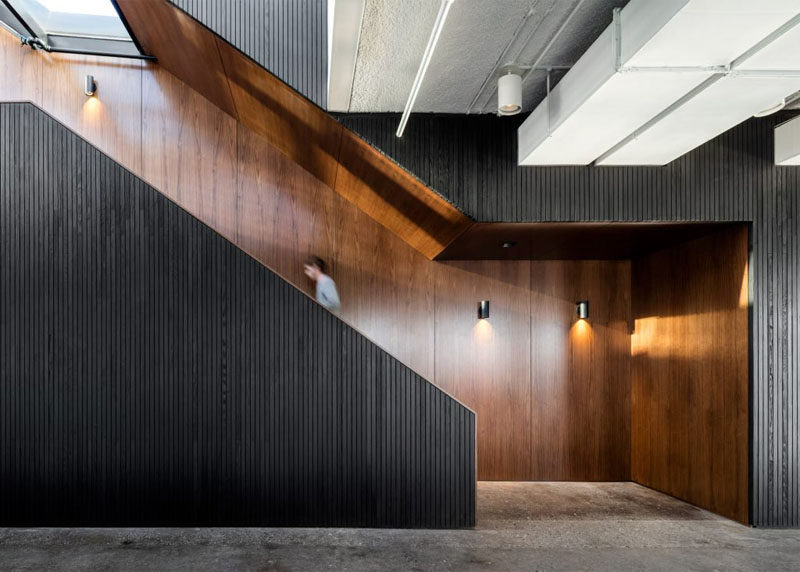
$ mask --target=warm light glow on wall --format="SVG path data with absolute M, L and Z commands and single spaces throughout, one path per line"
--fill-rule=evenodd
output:
M 719 340 L 714 338 L 714 324 L 728 324 L 737 318 L 747 321 L 747 313 L 744 307 L 724 310 L 675 316 L 653 316 L 635 319 L 635 331 L 631 337 L 631 356 L 646 356 L 651 358 L 699 360 L 706 359 L 720 359 L 719 348 Z M 680 340 L 680 343 L 665 343 L 665 340 Z
M 88 124 L 92 125 L 98 122 L 102 114 L 103 105 L 97 97 L 88 97 L 82 107 L 82 113 L 84 121 Z
M 584 319 L 578 319 L 573 324 L 570 330 L 570 341 L 577 342 L 584 340 L 590 340 L 593 333 L 590 323 Z
M 492 343 L 494 341 L 495 333 L 489 320 L 482 319 L 477 321 L 473 329 L 473 340 L 476 344 L 483 345 Z
M 749 297 L 748 273 L 745 269 L 741 281 L 739 299 L 739 308 L 748 308 L 750 304 Z

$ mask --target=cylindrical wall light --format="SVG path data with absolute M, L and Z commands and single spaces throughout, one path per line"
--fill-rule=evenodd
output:
M 498 78 L 498 113 L 505 116 L 518 114 L 521 110 L 522 106 L 522 87 L 521 83 L 522 79 L 520 75 L 510 72 Z
M 589 318 L 589 302 L 585 300 L 576 302 L 576 311 L 578 319 L 584 320 Z
M 85 82 L 84 91 L 85 95 L 92 97 L 96 92 L 97 87 L 93 75 L 87 75 L 85 78 Z
M 478 319 L 484 319 L 489 318 L 490 311 L 490 307 L 489 300 L 481 300 L 478 305 Z

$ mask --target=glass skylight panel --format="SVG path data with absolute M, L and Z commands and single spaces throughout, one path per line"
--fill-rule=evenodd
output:
M 8 26 L 24 37 L 32 37 L 39 41 L 39 46 L 50 51 L 73 52 L 138 57 L 142 55 L 130 35 L 112 0 L 2 0 L 7 7 L 4 14 L 0 10 L 0 16 Z M 20 30 L 20 22 L 24 29 Z

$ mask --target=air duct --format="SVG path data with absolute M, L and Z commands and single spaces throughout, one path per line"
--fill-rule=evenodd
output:
M 800 64 L 785 61 L 798 52 L 795 36 L 800 3 L 796 0 L 777 0 L 757 4 L 746 0 L 632 0 L 622 11 L 615 11 L 614 21 L 518 130 L 520 165 L 588 165 L 599 158 L 598 164 L 664 164 L 800 88 Z M 771 61 L 777 50 L 787 50 L 783 56 Z

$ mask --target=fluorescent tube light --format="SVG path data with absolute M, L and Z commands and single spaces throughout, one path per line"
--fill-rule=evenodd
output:
M 425 51 L 419 67 L 399 125 L 396 134 L 397 137 L 402 137 L 404 131 L 429 64 L 450 9 L 455 0 L 442 0 L 438 14 Z

